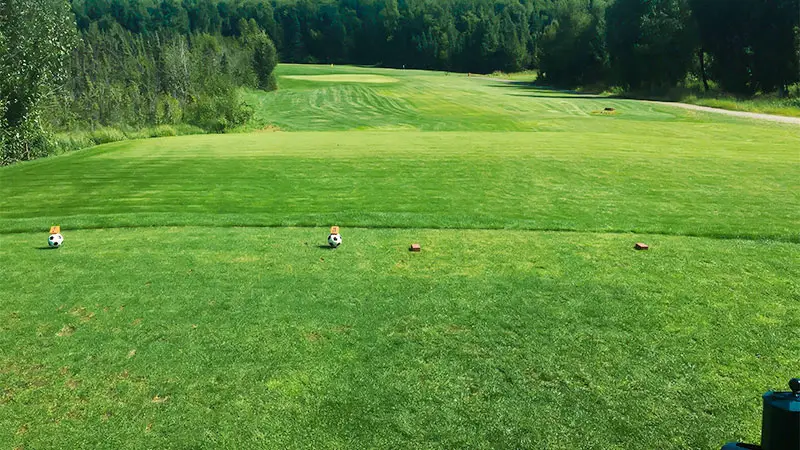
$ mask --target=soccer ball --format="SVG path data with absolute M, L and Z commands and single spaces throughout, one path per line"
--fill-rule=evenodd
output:
M 330 234 L 328 237 L 328 242 L 330 246 L 334 248 L 338 247 L 342 243 L 342 239 L 340 234 Z
M 48 239 L 48 245 L 51 247 L 56 248 L 60 247 L 63 243 L 63 237 L 61 234 L 55 233 L 57 234 L 51 234 Z

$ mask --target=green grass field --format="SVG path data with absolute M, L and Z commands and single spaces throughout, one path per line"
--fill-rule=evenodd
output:
M 348 67 L 280 65 L 280 92 L 246 94 L 257 109 L 257 131 L 248 134 L 187 136 L 120 142 L 0 169 L 0 448 L 399 448 L 714 449 L 731 440 L 759 441 L 761 394 L 799 375 L 800 329 L 800 129 L 625 100 L 585 97 L 451 74 Z M 66 242 L 62 249 L 46 250 L 47 228 L 60 223 Z M 341 225 L 344 243 L 335 251 L 324 246 L 328 226 Z M 648 252 L 632 250 L 639 240 L 652 245 Z M 407 252 L 411 242 L 422 243 L 422 253 Z

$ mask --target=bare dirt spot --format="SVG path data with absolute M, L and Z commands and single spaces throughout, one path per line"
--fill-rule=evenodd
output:
M 446 329 L 448 333 L 455 334 L 469 331 L 470 329 L 467 327 L 462 326 L 453 324 L 447 326 L 447 329 Z
M 75 307 L 70 310 L 70 314 L 77 317 L 81 317 L 85 315 L 87 311 L 85 307 Z
M 137 318 L 132 322 L 132 326 L 137 326 L 141 324 L 142 320 L 141 318 Z
M 278 132 L 282 131 L 281 128 L 275 125 L 267 125 L 256 131 L 259 132 Z
M 87 322 L 95 317 L 95 313 L 88 310 L 84 307 L 76 307 L 69 310 L 69 314 L 80 319 L 81 322 Z
M 152 398 L 151 402 L 161 404 L 159 403 L 164 403 L 170 398 L 167 396 L 162 396 L 156 395 Z
M 323 339 L 323 337 L 320 333 L 316 332 L 311 332 L 306 335 L 307 340 L 311 342 L 317 342 Z
M 70 325 L 64 325 L 62 328 L 56 335 L 60 337 L 65 337 L 70 336 L 75 333 L 76 327 Z
M 136 349 L 133 349 L 128 352 L 127 357 L 129 359 L 135 356 L 136 354 Z
M 76 390 L 80 383 L 77 379 L 70 378 L 65 382 L 65 386 L 66 386 L 71 390 Z
M 148 423 L 145 429 L 145 433 L 148 433 L 152 431 L 153 425 L 152 423 Z
M 29 428 L 27 425 L 28 424 L 23 424 L 23 425 L 19 427 L 16 433 L 18 435 L 22 435 L 28 432 Z
M 337 333 L 347 333 L 351 331 L 352 330 L 352 326 L 346 325 L 342 325 L 334 327 L 331 330 Z

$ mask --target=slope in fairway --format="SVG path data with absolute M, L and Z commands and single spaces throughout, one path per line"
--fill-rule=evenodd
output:
M 213 448 L 267 448 L 301 446 L 325 448 L 717 448 L 729 440 L 759 441 L 760 395 L 797 375 L 800 256 L 800 139 L 797 127 L 752 122 L 629 101 L 591 98 L 441 73 L 363 68 L 281 65 L 280 92 L 247 94 L 263 124 L 286 132 L 183 137 L 123 142 L 0 169 L 0 447 Z M 345 244 L 335 251 L 323 247 L 328 225 L 342 225 Z M 43 251 L 48 226 L 64 227 L 65 247 Z M 648 253 L 631 249 L 637 240 L 652 244 Z M 615 106 L 617 116 L 594 114 L 605 106 Z M 408 253 L 410 242 L 421 242 L 422 253 Z M 364 82 L 392 77 L 393 83 Z

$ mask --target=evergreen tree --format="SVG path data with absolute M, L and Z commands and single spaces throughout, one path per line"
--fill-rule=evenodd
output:
M 607 11 L 607 22 L 615 24 L 607 30 L 607 41 L 612 71 L 616 81 L 626 87 L 637 89 L 643 88 L 654 89 L 674 86 L 685 78 L 692 62 L 696 45 L 695 30 L 688 5 L 685 0 L 617 0 Z
M 258 88 L 265 90 L 274 90 L 278 87 L 273 72 L 277 64 L 277 53 L 274 45 L 266 33 L 260 31 L 249 37 L 250 44 L 253 50 L 253 67 L 258 79 Z

